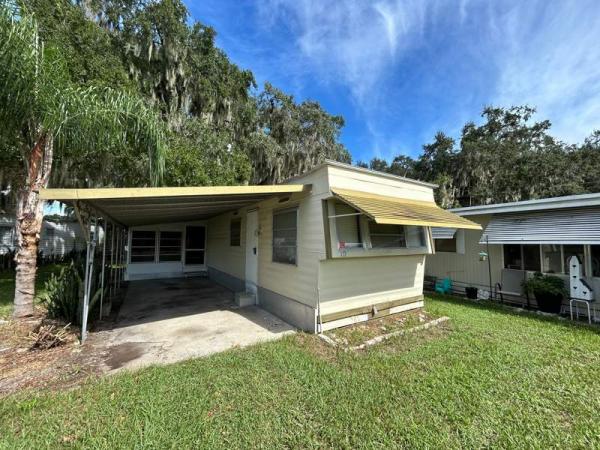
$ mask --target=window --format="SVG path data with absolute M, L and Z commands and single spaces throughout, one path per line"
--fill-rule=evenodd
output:
M 241 243 L 241 218 L 233 218 L 230 223 L 230 246 L 240 247 Z
M 524 270 L 537 272 L 541 271 L 540 256 L 540 249 L 539 245 L 522 245 L 523 256 Z
M 404 226 L 398 225 L 378 224 L 374 222 L 369 222 L 369 230 L 372 248 L 406 248 L 406 240 Z
M 273 254 L 272 258 L 274 262 L 290 264 L 296 264 L 297 258 L 297 209 L 287 210 L 273 213 Z
M 426 246 L 425 235 L 425 228 L 420 226 L 404 226 L 404 230 L 406 239 L 406 247 L 411 248 L 420 248 Z
M 159 252 L 159 262 L 177 262 L 181 261 L 181 253 L 182 233 L 179 231 L 160 231 Z
M 565 273 L 569 273 L 569 260 L 571 256 L 578 256 L 579 260 L 582 265 L 582 272 L 585 277 L 585 268 L 584 245 L 564 245 L 563 247 L 564 267 Z
M 451 239 L 435 239 L 434 242 L 436 252 L 443 252 L 456 253 L 457 247 L 456 235 Z
M 591 245 L 590 248 L 591 260 L 592 276 L 596 277 L 600 277 L 600 245 Z
M 48 239 L 53 239 L 55 236 L 55 229 L 53 228 L 45 228 L 45 238 Z
M 338 242 L 344 243 L 346 248 L 358 247 L 362 247 L 362 242 L 360 234 L 360 215 L 357 215 L 358 211 L 346 204 L 337 202 L 335 205 L 335 212 L 336 216 L 335 221 Z
M 9 226 L 0 226 L 0 245 L 11 246 L 13 243 L 13 228 Z
M 543 244 L 542 247 L 542 252 L 543 272 L 548 273 L 562 273 L 562 267 L 561 246 L 554 244 Z
M 521 270 L 522 268 L 521 245 L 508 245 L 503 245 L 504 257 L 504 267 L 508 269 L 514 269 Z
M 156 242 L 156 231 L 151 231 L 133 230 L 131 236 L 131 251 L 130 260 L 132 263 L 137 262 L 154 262 L 155 258 Z

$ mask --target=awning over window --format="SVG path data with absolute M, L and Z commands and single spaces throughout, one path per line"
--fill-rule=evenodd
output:
M 521 244 L 525 243 L 536 244 L 550 243 L 555 244 L 600 244 L 600 208 L 575 208 L 515 214 L 494 215 L 482 235 L 480 243 L 486 243 L 486 237 L 490 244 Z
M 453 239 L 456 233 L 457 229 L 455 228 L 433 227 L 431 229 L 433 239 Z
M 480 225 L 440 208 L 433 202 L 412 200 L 366 193 L 359 191 L 333 188 L 332 192 L 336 197 L 352 206 L 375 221 L 380 224 L 391 224 L 457 228 L 474 229 L 481 229 Z

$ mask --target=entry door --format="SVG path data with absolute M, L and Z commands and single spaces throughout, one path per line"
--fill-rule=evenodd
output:
M 206 227 L 204 226 L 186 226 L 185 253 L 185 268 L 191 270 L 197 270 L 205 267 Z
M 245 275 L 245 283 L 246 291 L 257 294 L 258 270 L 258 210 L 254 210 L 247 213 L 246 222 L 246 252 Z

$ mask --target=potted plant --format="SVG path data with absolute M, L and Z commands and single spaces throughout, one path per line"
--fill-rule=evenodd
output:
M 466 287 L 465 290 L 467 298 L 472 299 L 477 299 L 478 289 L 477 287 L 469 286 L 470 287 Z
M 541 311 L 556 314 L 560 313 L 562 302 L 566 293 L 564 281 L 559 277 L 551 275 L 544 275 L 537 271 L 532 278 L 526 280 L 522 283 L 525 293 L 533 293 L 538 305 L 538 307 Z

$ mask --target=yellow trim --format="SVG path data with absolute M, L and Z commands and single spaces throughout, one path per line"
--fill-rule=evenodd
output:
M 92 200 L 134 198 L 168 197 L 199 196 L 241 195 L 264 194 L 297 193 L 310 190 L 311 185 L 293 184 L 286 185 L 224 186 L 190 187 L 132 188 L 108 188 L 86 189 L 40 189 L 40 199 L 45 200 L 71 201 L 76 200 Z
M 386 224 L 429 226 L 482 230 L 481 225 L 442 209 L 433 202 L 405 199 L 345 189 L 335 189 L 331 191 L 336 197 L 349 204 L 378 223 Z

